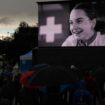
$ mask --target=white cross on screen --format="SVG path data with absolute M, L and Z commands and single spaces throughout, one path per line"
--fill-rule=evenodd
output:
M 51 42 L 49 43 L 54 42 L 55 36 L 55 34 L 59 34 L 62 33 L 62 24 L 55 24 L 55 17 L 53 16 L 51 17 L 47 17 L 47 20 L 46 25 L 41 25 L 39 29 L 39 33 L 40 35 L 44 35 L 45 37 L 45 41 L 47 42 Z

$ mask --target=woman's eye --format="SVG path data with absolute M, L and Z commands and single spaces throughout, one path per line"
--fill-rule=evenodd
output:
M 83 22 L 82 20 L 77 20 L 77 24 L 78 22 L 79 24 Z

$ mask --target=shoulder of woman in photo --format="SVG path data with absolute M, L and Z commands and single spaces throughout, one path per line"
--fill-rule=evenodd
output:
M 97 36 L 102 40 L 105 41 L 105 33 L 97 32 Z
M 105 34 L 100 32 L 97 32 L 96 42 L 97 42 L 99 46 L 105 46 Z
M 63 47 L 72 46 L 76 46 L 77 40 L 76 36 L 74 35 L 69 35 L 65 40 L 62 45 Z
M 96 19 L 97 21 L 95 29 L 97 33 L 96 42 L 100 45 L 105 46 L 105 16 L 103 15 L 98 14 L 97 18 Z

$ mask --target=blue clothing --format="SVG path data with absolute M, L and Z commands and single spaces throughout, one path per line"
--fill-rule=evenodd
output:
M 60 85 L 60 93 L 61 93 L 68 89 L 73 89 L 74 87 L 74 85 L 72 84 L 62 84 L 64 85 Z
M 73 97 L 73 105 L 93 105 L 93 100 L 94 102 L 93 97 L 93 96 L 88 90 L 82 89 L 78 89 L 78 90 L 74 92 Z

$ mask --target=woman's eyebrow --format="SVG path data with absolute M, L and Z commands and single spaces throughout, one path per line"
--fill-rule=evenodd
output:
M 75 20 L 83 20 L 85 18 L 82 17 L 80 17 Z
M 76 21 L 85 19 L 82 17 L 80 17 L 76 19 Z M 70 20 L 69 19 L 69 23 L 74 21 Z
M 85 18 L 82 17 L 80 17 L 75 20 L 83 20 Z M 69 22 L 71 22 L 73 21 L 69 19 Z

